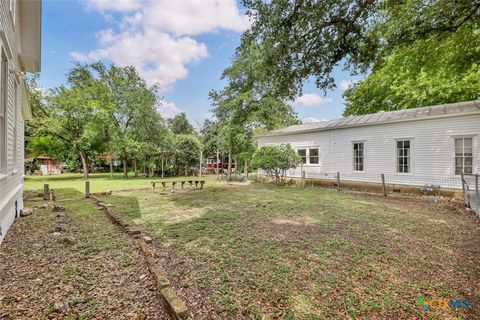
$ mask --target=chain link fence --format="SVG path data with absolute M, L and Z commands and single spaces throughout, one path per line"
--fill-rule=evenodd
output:
M 464 199 L 465 204 L 469 207 L 475 212 L 478 217 L 480 217 L 480 192 L 479 188 L 480 180 L 479 182 L 480 177 L 479 174 L 462 174 L 462 184 Z

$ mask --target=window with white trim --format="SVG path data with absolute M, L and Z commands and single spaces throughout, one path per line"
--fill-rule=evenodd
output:
M 302 159 L 302 163 L 305 164 L 307 163 L 307 154 L 306 149 L 297 149 L 298 154 L 301 158 Z
M 0 69 L 0 173 L 6 173 L 7 165 L 7 161 L 6 152 L 7 154 L 6 145 L 6 129 L 7 125 L 6 121 L 7 115 L 7 104 L 8 82 L 8 61 L 5 53 L 3 49 L 1 50 Z
M 364 171 L 364 142 L 354 142 L 353 145 L 353 167 L 354 171 Z
M 318 164 L 319 162 L 319 149 L 317 148 L 310 148 L 309 151 L 309 164 Z
M 469 138 L 455 138 L 455 175 L 459 175 L 463 173 L 468 174 L 473 174 L 473 140 L 470 136 Z
M 410 173 L 411 171 L 411 144 L 410 140 L 398 140 L 396 141 L 397 169 L 397 173 Z

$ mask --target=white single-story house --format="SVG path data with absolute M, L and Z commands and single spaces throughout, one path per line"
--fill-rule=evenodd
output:
M 24 147 L 24 121 L 32 116 L 28 100 L 25 78 L 25 72 L 40 72 L 41 32 L 41 0 L 0 0 L 0 6 L 0 243 L 2 242 L 8 229 L 19 214 L 23 207 Z
M 446 189 L 462 189 L 460 173 L 478 173 L 480 168 L 480 100 L 472 101 L 355 116 L 309 124 L 297 125 L 267 132 L 256 136 L 259 147 L 267 145 L 290 144 L 302 158 L 304 164 L 287 172 L 289 177 L 299 178 L 303 169 L 307 179 L 330 179 L 339 173 L 342 181 L 347 181 L 378 184 L 382 182 L 381 177 L 383 173 L 387 184 L 418 186 L 439 186 Z

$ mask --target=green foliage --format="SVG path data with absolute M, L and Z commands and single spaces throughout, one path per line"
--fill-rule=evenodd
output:
M 198 165 L 201 147 L 201 144 L 197 137 L 190 135 L 177 135 L 174 139 L 175 158 L 178 163 L 183 166 L 185 171 L 186 176 L 189 168 L 193 166 Z
M 40 136 L 38 137 L 34 136 L 32 137 L 28 137 L 27 145 L 27 149 L 30 156 L 34 158 L 40 156 L 47 156 L 53 158 L 54 161 L 61 161 L 67 156 L 68 152 L 68 147 L 66 143 L 62 140 L 53 138 L 48 136 Z
M 301 159 L 297 152 L 288 144 L 283 144 L 276 146 L 264 146 L 258 149 L 253 155 L 252 163 L 254 167 L 264 170 L 268 176 L 269 176 L 273 179 L 275 183 L 283 183 L 285 180 L 285 174 L 287 170 L 294 168 L 301 163 Z
M 168 125 L 171 132 L 175 134 L 189 135 L 194 133 L 194 129 L 192 125 L 189 123 L 185 113 L 183 113 L 183 112 L 170 119 L 168 119 Z
M 478 20 L 480 16 L 480 5 L 479 1 L 463 0 L 434 0 L 430 1 L 418 0 L 353 0 L 349 1 L 337 0 L 311 0 L 299 1 L 281 0 L 275 1 L 253 0 L 243 0 L 254 23 L 251 28 L 243 35 L 241 45 L 237 52 L 243 52 L 254 45 L 261 53 L 256 68 L 262 71 L 262 76 L 255 79 L 255 86 L 263 88 L 272 96 L 293 99 L 301 93 L 304 82 L 310 78 L 314 79 L 317 87 L 327 91 L 335 86 L 332 74 L 334 68 L 341 64 L 355 72 L 365 72 L 381 63 L 399 47 L 406 46 L 418 40 L 427 40 L 433 37 L 441 38 L 457 32 L 464 26 L 473 30 L 478 29 Z M 450 79 L 455 79 L 456 74 L 451 74 Z
M 420 107 L 430 105 L 462 101 L 474 100 L 480 98 L 480 30 L 474 31 L 468 28 L 464 27 L 457 32 L 441 38 L 433 37 L 423 40 L 418 40 L 411 44 L 402 46 L 397 49 L 385 59 L 384 63 L 378 64 L 367 78 L 357 83 L 346 91 L 344 96 L 347 101 L 345 116 L 372 113 L 377 112 Z

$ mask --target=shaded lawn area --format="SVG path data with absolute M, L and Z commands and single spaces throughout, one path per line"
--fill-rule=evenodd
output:
M 195 179 L 198 180 L 201 178 L 195 177 L 188 177 L 184 178 L 180 177 L 171 178 L 149 177 L 142 177 L 144 176 L 134 177 L 132 173 L 128 178 L 123 178 L 121 173 L 115 173 L 112 180 L 109 173 L 100 173 L 98 174 L 91 174 L 89 179 L 91 192 L 102 192 L 112 190 L 147 188 L 151 188 L 151 181 L 178 181 L 182 179 L 187 180 Z M 40 176 L 25 176 L 25 190 L 43 190 L 43 186 L 47 183 L 51 189 L 72 188 L 83 193 L 85 190 L 85 181 L 82 174 L 60 174 L 62 175 Z M 202 180 L 216 181 L 211 177 L 203 177 Z
M 402 319 L 425 317 L 443 319 L 447 317 L 476 318 L 480 317 L 480 224 L 473 214 L 466 212 L 460 203 L 445 201 L 435 204 L 416 198 L 385 198 L 372 195 L 354 195 L 321 188 L 309 188 L 279 187 L 252 183 L 248 185 L 217 184 L 200 191 L 162 195 L 148 191 L 123 192 L 104 197 L 104 201 L 113 205 L 115 210 L 137 224 L 144 224 L 147 233 L 153 237 L 162 263 L 176 289 L 185 299 L 195 318 L 224 319 L 228 318 L 337 319 L 370 319 L 391 318 Z M 426 314 L 416 305 L 419 298 L 431 299 L 440 298 L 468 299 L 471 306 L 468 310 L 432 310 Z
M 8 233 L 0 248 L 0 319 L 169 319 L 149 273 L 145 261 L 135 242 L 112 224 L 102 211 L 98 211 L 96 207 L 80 193 L 73 189 L 57 189 L 56 193 L 58 201 L 66 208 L 65 212 L 52 212 L 52 208 L 36 209 L 32 215 L 17 219 Z M 45 204 L 43 200 L 26 200 L 26 206 L 33 206 Z M 61 220 L 62 229 L 56 229 Z

